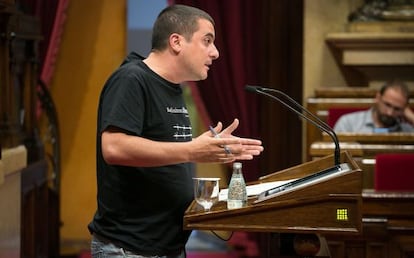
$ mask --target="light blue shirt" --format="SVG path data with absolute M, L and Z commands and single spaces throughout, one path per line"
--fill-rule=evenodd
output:
M 399 123 L 393 127 L 387 128 L 376 128 L 372 118 L 373 116 L 373 108 L 370 109 L 362 111 L 353 112 L 348 114 L 346 114 L 340 117 L 333 128 L 336 133 L 344 132 L 365 133 L 376 133 L 399 132 L 414 132 L 414 127 L 407 123 Z

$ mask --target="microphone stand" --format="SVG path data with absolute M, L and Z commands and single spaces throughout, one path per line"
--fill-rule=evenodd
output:
M 320 130 L 325 132 L 330 135 L 335 144 L 334 162 L 334 166 L 304 177 L 295 180 L 262 192 L 258 197 L 258 199 L 255 203 L 289 191 L 303 187 L 312 182 L 326 179 L 331 176 L 338 173 L 345 173 L 350 171 L 350 166 L 346 163 L 340 164 L 340 150 L 339 141 L 333 129 L 328 125 L 297 102 L 292 98 L 279 90 L 255 86 L 246 85 L 245 90 L 264 95 L 278 101 L 290 110 L 315 126 Z M 290 104 L 287 103 L 279 97 L 267 92 L 276 93 L 290 102 Z
M 266 96 L 278 101 L 280 103 L 299 116 L 312 124 L 322 131 L 326 132 L 332 139 L 335 144 L 335 153 L 334 158 L 335 164 L 334 166 L 315 173 L 292 181 L 265 191 L 261 193 L 255 203 L 265 200 L 274 196 L 298 189 L 305 186 L 310 183 L 325 180 L 332 175 L 339 173 L 345 173 L 350 171 L 350 166 L 346 163 L 340 164 L 340 150 L 338 138 L 332 128 L 297 102 L 286 94 L 279 90 L 256 86 L 246 85 L 246 90 Z M 279 97 L 267 92 L 276 93 L 290 102 L 290 104 L 287 103 Z
M 320 130 L 326 132 L 332 139 L 335 145 L 334 160 L 334 164 L 336 168 L 340 169 L 340 150 L 339 141 L 333 129 L 319 118 L 305 108 L 292 98 L 286 94 L 279 90 L 257 86 L 246 85 L 245 90 L 261 94 L 276 100 L 282 104 L 290 110 L 306 120 L 315 126 Z M 286 99 L 297 108 L 297 109 L 294 108 L 278 97 L 266 92 L 271 92 L 276 93 L 282 96 Z M 306 115 L 305 115 L 297 110 L 304 111 Z

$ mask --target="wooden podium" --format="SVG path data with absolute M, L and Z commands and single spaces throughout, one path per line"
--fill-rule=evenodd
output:
M 414 192 L 379 192 L 372 189 L 362 189 L 362 172 L 358 165 L 347 151 L 341 151 L 341 162 L 350 164 L 350 171 L 333 176 L 326 180 L 308 184 L 307 186 L 272 197 L 262 201 L 258 201 L 258 195 L 249 198 L 247 207 L 234 210 L 227 210 L 225 201 L 216 203 L 209 212 L 204 212 L 200 206 L 194 202 L 189 206 L 184 216 L 184 229 L 285 233 L 302 234 L 311 233 L 320 234 L 326 238 L 332 258 L 358 257 L 365 258 L 379 258 L 414 257 Z M 333 155 L 321 158 L 262 177 L 257 181 L 249 183 L 250 185 L 269 182 L 307 177 L 312 174 L 333 166 Z M 268 251 L 275 243 L 269 241 L 267 245 Z M 279 255 L 271 255 L 267 252 L 267 257 L 283 257 Z
M 260 200 L 257 195 L 249 198 L 247 207 L 233 210 L 228 210 L 225 202 L 219 202 L 214 205 L 209 212 L 204 212 L 200 206 L 194 201 L 188 208 L 184 216 L 184 229 L 260 232 L 319 233 L 351 234 L 355 235 L 360 234 L 362 227 L 361 202 L 362 179 L 360 169 L 347 152 L 341 152 L 341 163 L 348 163 L 350 167 L 349 171 L 332 175 L 329 179 L 311 181 L 304 186 L 297 189 L 280 193 L 276 196 Z M 302 178 L 334 166 L 334 156 L 331 155 L 262 177 L 257 181 L 248 183 L 248 185 L 258 184 L 267 182 Z

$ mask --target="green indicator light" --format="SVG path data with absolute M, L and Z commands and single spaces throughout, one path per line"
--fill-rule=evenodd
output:
M 336 214 L 336 219 L 339 221 L 348 221 L 348 209 L 344 208 L 338 208 Z

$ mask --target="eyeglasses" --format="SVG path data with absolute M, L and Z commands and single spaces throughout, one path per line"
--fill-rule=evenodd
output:
M 388 109 L 392 109 L 394 112 L 399 113 L 403 112 L 403 111 L 405 107 L 401 107 L 395 106 L 390 103 L 386 101 L 381 97 L 380 100 L 380 102 L 384 104 L 384 106 L 388 108 Z

